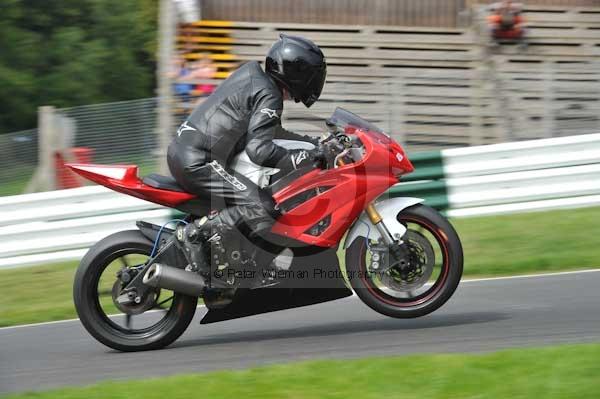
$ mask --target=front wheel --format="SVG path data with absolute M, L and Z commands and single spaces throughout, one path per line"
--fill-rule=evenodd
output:
M 80 319 L 87 331 L 100 342 L 112 348 L 122 351 L 136 351 L 158 349 L 168 345 L 178 338 L 185 330 L 193 318 L 197 304 L 197 298 L 160 289 L 150 290 L 137 304 L 121 304 L 117 299 L 120 291 L 126 284 L 123 280 L 129 281 L 136 273 L 140 272 L 148 260 L 153 244 L 137 230 L 117 232 L 105 238 L 93 246 L 83 258 L 75 275 L 74 288 L 74 303 Z
M 397 215 L 398 221 L 406 227 L 407 231 L 403 238 L 407 256 L 400 261 L 391 260 L 389 254 L 382 250 L 380 243 L 370 241 L 363 237 L 356 238 L 346 252 L 346 267 L 351 284 L 356 293 L 363 302 L 377 312 L 395 318 L 410 318 L 421 317 L 434 311 L 443 305 L 454 293 L 459 283 L 463 269 L 463 252 L 459 237 L 450 223 L 438 212 L 432 208 L 421 204 L 404 209 Z

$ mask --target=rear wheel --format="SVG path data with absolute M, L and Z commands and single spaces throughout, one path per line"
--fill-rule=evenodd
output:
M 443 305 L 452 295 L 456 289 L 462 275 L 463 265 L 463 255 L 462 248 L 458 235 L 450 223 L 434 209 L 424 205 L 416 205 L 401 211 L 396 218 L 408 229 L 403 239 L 408 255 L 396 264 L 391 263 L 389 269 L 384 272 L 377 271 L 373 266 L 373 257 L 377 256 L 377 243 L 368 241 L 363 237 L 356 238 L 346 252 L 346 266 L 352 287 L 363 302 L 376 311 L 388 316 L 398 318 L 413 318 L 423 316 L 434 311 Z
M 112 348 L 122 351 L 136 351 L 158 349 L 168 345 L 177 339 L 185 330 L 193 318 L 197 304 L 197 298 L 159 289 L 151 290 L 140 299 L 139 303 L 131 304 L 120 303 L 117 299 L 119 293 L 126 284 L 123 280 L 128 281 L 141 270 L 149 258 L 153 244 L 137 230 L 118 232 L 107 237 L 93 246 L 81 261 L 75 277 L 74 286 L 74 302 L 79 317 L 86 330 L 100 342 Z

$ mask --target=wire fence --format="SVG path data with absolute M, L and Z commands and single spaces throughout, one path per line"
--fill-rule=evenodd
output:
M 139 166 L 141 175 L 156 171 L 158 160 L 157 108 L 158 102 L 157 98 L 144 99 L 74 107 L 54 110 L 53 129 L 57 136 L 55 138 L 64 150 L 61 158 L 53 159 L 51 167 L 59 169 L 61 161 L 81 161 L 105 164 L 135 164 Z M 31 188 L 36 192 L 37 186 L 32 181 L 40 160 L 38 128 L 0 135 L 0 196 L 23 194 Z M 73 148 L 81 148 L 85 150 L 77 153 L 69 150 Z M 85 154 L 85 158 L 79 158 L 75 154 Z
M 158 155 L 157 149 L 158 143 L 157 136 L 157 98 L 144 99 L 76 107 L 57 110 L 59 114 L 70 119 L 73 124 L 73 131 L 72 146 L 90 149 L 92 161 L 96 163 L 109 164 L 129 163 L 138 164 L 142 170 L 149 170 L 155 167 Z
M 551 66 L 527 70 L 502 69 L 486 75 L 470 71 L 440 71 L 428 74 L 399 72 L 397 78 L 365 81 L 334 81 L 327 84 L 321 100 L 308 111 L 299 104 L 288 103 L 283 119 L 285 128 L 301 133 L 316 134 L 324 131 L 323 119 L 328 117 L 338 105 L 356 113 L 390 133 L 412 153 L 425 150 L 592 133 L 600 133 L 600 71 L 586 66 Z M 157 171 L 161 155 L 158 114 L 159 98 L 136 100 L 84 106 L 55 110 L 56 118 L 54 130 L 61 136 L 62 148 L 85 148 L 88 162 L 104 164 L 137 164 L 142 176 Z M 25 191 L 39 162 L 38 129 L 0 135 L 0 195 L 20 194 Z M 172 112 L 184 119 L 201 98 L 176 102 Z
M 22 193 L 33 176 L 38 163 L 38 133 L 37 129 L 31 129 L 0 135 L 0 196 Z

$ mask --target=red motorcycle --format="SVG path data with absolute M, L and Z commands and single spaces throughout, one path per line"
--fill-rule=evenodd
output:
M 456 231 L 442 215 L 416 198 L 386 198 L 386 191 L 414 169 L 401 146 L 375 126 L 348 111 L 338 108 L 327 122 L 328 132 L 321 144 L 329 155 L 326 169 L 315 167 L 300 169 L 282 177 L 276 170 L 253 165 L 242 153 L 232 167 L 250 178 L 273 197 L 279 216 L 264 241 L 275 251 L 267 264 L 261 264 L 255 243 L 245 239 L 210 242 L 211 265 L 198 260 L 200 251 L 189 250 L 195 221 L 213 211 L 210 200 L 185 192 L 172 178 L 153 174 L 142 179 L 137 176 L 138 166 L 71 164 L 70 168 L 82 176 L 113 190 L 178 210 L 185 215 L 172 221 L 174 229 L 139 221 L 138 229 L 119 232 L 105 238 L 93 246 L 81 261 L 74 281 L 74 302 L 82 324 L 98 341 L 117 350 L 132 351 L 162 348 L 176 340 L 190 324 L 201 297 L 208 311 L 200 323 L 209 323 L 334 300 L 356 294 L 364 303 L 379 313 L 396 318 L 420 317 L 436 310 L 448 300 L 457 288 L 463 269 L 462 247 Z M 337 250 L 343 239 L 345 252 L 345 267 L 340 265 Z M 280 145 L 298 149 L 308 143 L 291 142 Z

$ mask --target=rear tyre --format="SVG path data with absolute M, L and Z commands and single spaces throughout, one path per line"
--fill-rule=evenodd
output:
M 94 245 L 83 258 L 75 275 L 73 292 L 75 307 L 83 325 L 90 334 L 100 342 L 107 346 L 120 351 L 142 351 L 162 348 L 172 343 L 186 330 L 194 315 L 198 298 L 170 292 L 165 299 L 161 290 L 152 291 L 138 306 L 125 307 L 114 303 L 114 297 L 122 284 L 111 268 L 117 263 L 117 270 L 131 270 L 140 269 L 149 257 L 153 244 L 137 230 L 130 230 L 116 233 L 105 238 Z M 124 312 L 125 316 L 116 316 L 112 314 Z M 141 324 L 134 321 L 140 316 Z
M 397 216 L 398 220 L 409 229 L 403 239 L 415 255 L 412 263 L 422 263 L 409 279 L 400 277 L 400 268 L 393 268 L 384 274 L 378 274 L 367 268 L 370 254 L 367 241 L 364 237 L 357 237 L 346 252 L 346 266 L 352 287 L 363 302 L 377 312 L 395 318 L 414 318 L 423 316 L 437 310 L 453 295 L 461 279 L 463 268 L 463 252 L 459 237 L 450 223 L 438 212 L 433 208 L 420 204 L 402 210 Z

